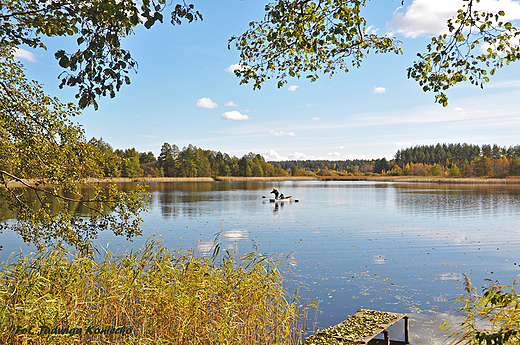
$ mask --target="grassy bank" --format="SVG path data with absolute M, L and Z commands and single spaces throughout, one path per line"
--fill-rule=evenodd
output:
M 273 177 L 242 177 L 228 176 L 211 178 L 213 177 L 186 177 L 182 178 L 176 177 L 149 177 L 127 178 L 97 179 L 91 179 L 86 182 L 90 183 L 107 182 L 114 182 L 118 183 L 129 182 L 163 183 L 182 182 L 213 182 L 217 181 L 224 182 L 266 182 L 289 181 L 363 181 L 386 182 L 428 183 L 465 184 L 520 184 L 520 177 L 494 178 L 461 178 L 439 177 L 409 176 L 363 176 L 295 176 Z M 8 183 L 8 187 L 24 187 L 22 183 L 13 181 Z M 34 183 L 30 180 L 25 180 L 25 183 L 32 185 Z
M 240 344 L 295 344 L 301 341 L 298 301 L 283 289 L 283 274 L 274 263 L 264 256 L 253 253 L 239 259 L 228 253 L 222 256 L 216 254 L 211 258 L 203 258 L 167 248 L 154 242 L 150 242 L 139 252 L 116 256 L 108 250 L 94 258 L 72 256 L 64 250 L 57 250 L 31 257 L 23 256 L 12 262 L 0 264 L 0 343 L 11 344 Z
M 440 183 L 459 184 L 520 184 L 520 177 L 496 178 L 460 178 L 438 177 L 408 176 L 296 176 L 274 177 L 239 177 L 225 176 L 227 177 L 205 178 L 172 178 L 168 177 L 158 178 L 136 178 L 132 179 L 126 178 L 118 178 L 113 180 L 116 182 L 146 182 L 150 183 L 159 182 L 212 182 L 216 181 L 227 182 L 266 182 L 289 181 L 363 181 L 386 182 Z

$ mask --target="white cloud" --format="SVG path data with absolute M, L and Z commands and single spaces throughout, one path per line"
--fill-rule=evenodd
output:
M 462 0 L 414 0 L 403 15 L 399 10 L 395 12 L 393 21 L 387 27 L 407 37 L 415 38 L 427 34 L 436 34 L 448 33 L 446 22 L 450 18 L 456 16 L 458 9 L 461 9 L 466 2 Z M 505 16 L 500 18 L 503 21 L 508 21 L 520 19 L 520 2 L 512 0 L 482 0 L 478 3 L 474 3 L 473 10 L 487 11 L 496 13 L 501 10 L 505 11 Z
M 302 107 L 308 107 L 317 106 L 317 105 L 313 103 L 314 104 L 309 104 L 301 106 Z
M 412 144 L 407 142 L 397 142 L 393 145 L 400 147 L 408 147 L 412 146 Z
M 314 157 L 309 155 L 307 155 L 303 153 L 296 152 L 293 154 L 289 155 L 288 159 L 291 160 L 310 160 L 314 159 Z
M 292 85 L 288 87 L 288 90 L 292 92 L 296 91 L 296 90 L 300 87 L 296 85 Z
M 340 147 L 336 147 L 336 149 L 343 149 L 346 147 L 342 146 L 338 146 Z
M 365 34 L 367 35 L 376 34 L 379 29 L 380 28 L 375 28 L 373 27 L 375 26 L 371 25 L 365 29 Z
M 388 90 L 384 87 L 374 87 L 374 89 L 373 93 L 376 94 L 382 94 L 386 92 Z
M 239 106 L 232 101 L 230 101 L 224 104 L 226 106 L 231 106 L 235 107 Z
M 313 117 L 312 120 L 320 120 L 320 118 L 318 117 Z
M 18 59 L 23 59 L 32 62 L 37 62 L 35 55 L 31 52 L 20 48 L 17 48 L 14 53 L 14 57 Z
M 268 150 L 270 151 L 263 152 L 262 155 L 266 161 L 278 161 L 287 160 L 287 158 L 282 156 L 274 150 Z
M 224 71 L 232 73 L 234 73 L 235 70 L 243 71 L 249 68 L 247 66 L 240 64 L 236 63 L 238 64 L 233 64 L 228 67 L 229 68 L 224 69 Z
M 461 114 L 465 114 L 465 110 L 463 108 L 459 107 L 454 107 L 456 108 L 452 109 L 460 113 Z
M 270 130 L 270 134 L 274 136 L 282 136 L 286 135 L 295 137 L 297 135 L 294 132 L 290 132 L 286 133 L 282 131 L 276 132 L 278 131 Z
M 139 114 L 135 114 L 136 117 L 140 117 L 140 115 Z
M 339 157 L 341 154 L 338 152 L 328 152 L 327 155 L 330 156 L 334 156 Z
M 241 112 L 235 111 L 228 111 L 230 112 L 226 112 L 221 116 L 223 119 L 236 120 L 246 120 L 250 118 L 246 115 L 239 113 Z
M 210 98 L 202 98 L 198 100 L 197 101 L 197 107 L 202 108 L 212 109 L 218 107 L 217 103 L 213 102 Z

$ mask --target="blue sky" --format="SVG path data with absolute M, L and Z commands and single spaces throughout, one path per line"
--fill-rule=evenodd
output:
M 290 79 L 287 85 L 278 89 L 275 82 L 269 82 L 260 90 L 253 90 L 251 85 L 241 85 L 229 67 L 238 62 L 238 51 L 226 48 L 228 39 L 245 31 L 250 21 L 262 19 L 265 2 L 256 0 L 192 0 L 196 7 L 203 15 L 204 21 L 174 27 L 167 21 L 148 30 L 142 27 L 122 42 L 139 64 L 138 73 L 130 75 L 133 84 L 123 87 L 114 99 L 101 99 L 99 110 L 87 109 L 77 119 L 84 127 L 87 138 L 101 137 L 116 149 L 135 148 L 141 152 L 152 151 L 157 156 L 163 143 L 175 144 L 181 148 L 190 144 L 206 149 L 225 152 L 239 157 L 250 152 L 261 153 L 269 160 L 300 159 L 317 159 L 392 158 L 398 149 L 418 145 L 461 142 L 507 146 L 520 144 L 520 64 L 513 64 L 497 72 L 483 90 L 467 83 L 448 91 L 449 104 L 446 108 L 434 103 L 434 93 L 424 93 L 417 83 L 407 78 L 406 70 L 413 62 L 418 52 L 423 52 L 431 37 L 445 30 L 445 22 L 463 2 L 456 0 L 407 0 L 403 7 L 400 0 L 376 0 L 368 3 L 364 13 L 370 30 L 377 30 L 377 34 L 392 34 L 402 41 L 403 55 L 370 53 L 359 69 L 353 69 L 347 74 L 340 72 L 331 79 L 324 75 L 313 84 L 306 79 Z M 75 89 L 58 89 L 60 70 L 53 53 L 61 47 L 73 52 L 75 39 L 59 39 L 47 40 L 48 50 L 18 51 L 19 59 L 25 63 L 28 78 L 42 82 L 46 92 L 59 97 L 63 101 L 74 101 Z M 493 11 L 504 10 L 508 20 L 520 20 L 520 2 L 511 0 L 482 0 L 480 6 Z

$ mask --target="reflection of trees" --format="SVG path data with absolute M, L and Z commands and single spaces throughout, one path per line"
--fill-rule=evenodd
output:
M 447 215 L 451 216 L 456 215 L 462 217 L 473 216 L 479 214 L 490 216 L 507 212 L 516 213 L 520 212 L 518 207 L 520 204 L 520 186 L 516 185 L 472 185 L 412 184 L 397 184 L 393 186 L 398 190 L 395 194 L 397 208 L 403 212 L 415 214 L 435 214 L 440 216 Z
M 96 187 L 91 185 L 87 186 L 80 186 L 79 191 L 83 197 L 81 200 L 76 197 L 78 196 L 68 192 L 58 192 L 57 195 L 63 197 L 67 200 L 77 200 L 77 202 L 71 201 L 66 201 L 67 205 L 67 211 L 78 216 L 91 216 L 93 211 L 90 207 L 93 205 L 85 200 L 94 199 L 96 195 L 95 190 Z M 23 187 L 13 188 L 13 189 L 20 199 L 26 201 L 28 205 L 33 205 L 35 210 L 41 207 L 43 202 L 48 205 L 48 210 L 50 214 L 56 214 L 65 201 L 55 197 L 50 194 L 42 194 L 37 196 L 34 190 Z M 0 198 L 0 221 L 4 221 L 8 219 L 12 219 L 16 218 L 17 210 L 11 210 L 5 199 Z M 121 184 L 118 184 L 118 188 L 126 192 L 136 188 L 137 183 L 125 183 Z M 107 184 L 101 183 L 96 186 L 99 188 L 108 188 Z M 107 213 L 109 210 L 108 206 L 104 204 L 104 209 Z M 52 191 L 52 188 L 43 188 L 42 190 Z
M 235 201 L 240 202 L 246 200 L 256 200 L 262 197 L 255 193 L 249 193 L 241 196 L 239 201 L 232 193 L 214 193 L 212 192 L 251 191 L 271 188 L 273 183 L 242 182 L 161 182 L 147 184 L 147 190 L 152 193 L 152 206 L 159 206 L 164 217 L 174 217 L 178 214 L 199 214 L 203 212 L 207 212 L 207 207 L 203 202 L 214 201 Z M 91 215 L 91 211 L 88 207 L 88 203 L 82 204 L 78 202 L 68 202 L 68 211 L 77 215 L 86 217 Z M 16 217 L 16 212 L 10 210 L 4 199 L 0 200 L 0 220 L 6 220 Z M 82 186 L 80 190 L 85 200 L 94 197 L 95 193 L 94 187 L 90 186 Z M 60 201 L 53 197 L 48 196 L 44 201 L 50 205 L 50 210 L 54 212 L 58 210 Z M 129 182 L 125 183 L 117 183 L 118 188 L 123 191 L 129 191 L 135 189 L 138 183 L 134 182 Z M 32 190 L 21 187 L 17 188 L 18 192 L 22 192 L 28 200 L 34 201 L 37 197 Z M 74 199 L 74 196 L 69 193 L 63 193 L 63 196 Z M 99 187 L 103 187 L 106 185 L 100 182 Z
M 270 189 L 273 183 L 246 182 L 161 182 L 148 184 L 147 190 L 152 193 L 151 207 L 159 207 L 161 211 L 162 216 L 166 218 L 173 218 L 183 214 L 192 215 L 211 212 L 220 212 L 220 207 L 214 205 L 210 210 L 206 202 L 219 202 L 225 207 L 229 207 L 229 203 L 258 200 L 262 197 L 258 194 L 250 191 Z M 237 197 L 232 191 L 249 191 Z M 214 193 L 216 192 L 225 192 L 223 193 Z
M 274 184 L 270 182 L 155 182 L 147 184 L 147 191 L 152 192 L 158 191 L 161 192 L 175 191 L 194 192 L 228 191 L 231 190 L 253 190 L 268 189 Z M 131 183 L 120 184 L 123 185 L 128 185 Z
M 0 198 L 0 221 L 2 221 L 2 222 L 7 220 L 13 218 L 14 214 L 14 212 L 13 211 L 9 209 L 8 204 L 6 200 L 2 198 Z

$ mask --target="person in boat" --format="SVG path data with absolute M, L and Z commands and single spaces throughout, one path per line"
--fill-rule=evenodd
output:
M 273 188 L 273 189 L 270 193 L 274 194 L 275 198 L 275 199 L 279 199 L 279 195 L 280 195 L 279 191 L 275 188 Z M 283 197 L 283 192 L 282 195 Z

